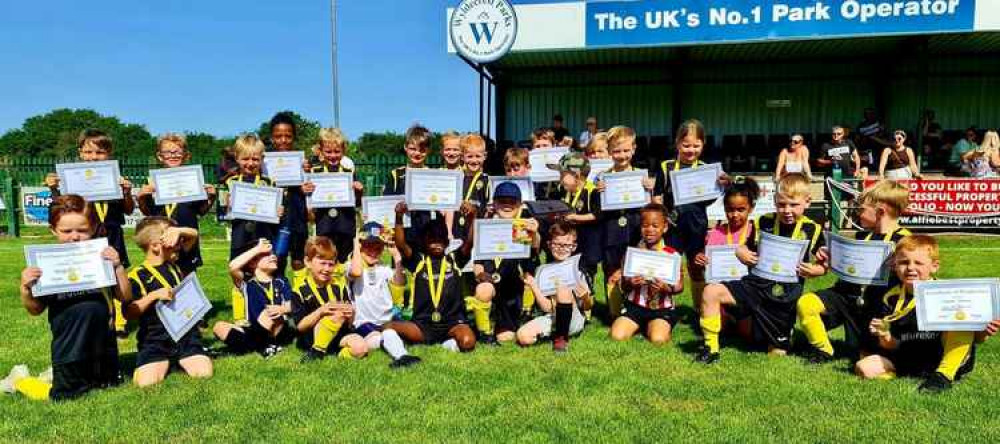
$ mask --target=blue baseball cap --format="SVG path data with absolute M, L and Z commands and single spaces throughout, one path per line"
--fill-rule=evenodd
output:
M 503 182 L 497 186 L 494 192 L 493 199 L 502 198 L 507 198 L 514 199 L 519 201 L 522 199 L 520 187 L 514 183 L 510 182 Z
M 372 221 L 364 224 L 359 234 L 359 240 L 362 242 L 384 242 L 383 236 L 385 229 L 382 225 L 377 222 Z

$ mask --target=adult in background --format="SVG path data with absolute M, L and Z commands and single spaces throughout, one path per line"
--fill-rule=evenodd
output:
M 832 167 L 833 170 L 839 169 L 845 178 L 858 177 L 864 177 L 867 173 L 866 169 L 861 168 L 858 150 L 854 143 L 847 138 L 848 130 L 844 127 L 839 125 L 832 127 L 831 140 L 825 143 L 821 147 L 820 154 L 817 160 L 817 165 L 823 167 Z
M 885 129 L 883 123 L 878 120 L 877 114 L 875 108 L 865 108 L 863 115 L 863 121 L 858 124 L 856 128 L 856 142 L 861 162 L 861 166 L 866 168 L 871 169 L 875 166 L 874 155 L 881 152 L 883 148 L 893 145 L 885 136 Z
M 982 144 L 975 149 L 962 155 L 962 161 L 970 176 L 978 178 L 997 176 L 996 168 L 1000 168 L 1000 139 L 996 131 L 990 130 L 985 135 Z
M 970 174 L 970 164 L 966 162 L 966 154 L 979 150 L 977 128 L 973 126 L 968 128 L 965 132 L 964 138 L 956 143 L 952 148 L 948 164 L 949 172 L 957 174 Z
M 552 125 L 551 129 L 554 134 L 554 140 L 558 142 L 562 140 L 570 134 L 568 129 L 564 125 L 564 120 L 561 114 L 558 113 L 553 116 L 552 121 Z
M 812 179 L 809 155 L 809 148 L 805 143 L 802 134 L 795 134 L 791 137 L 789 147 L 782 149 L 779 155 L 775 173 L 775 182 L 779 181 L 786 173 L 801 173 Z
M 591 116 L 586 119 L 585 130 L 581 133 L 577 139 L 577 145 L 581 151 L 589 144 L 593 137 L 598 131 L 598 127 L 596 117 Z
M 925 157 L 930 161 L 929 165 L 940 165 L 944 160 L 948 150 L 944 146 L 942 126 L 935 121 L 935 112 L 929 109 L 924 111 L 919 126 L 921 132 L 923 145 L 922 149 Z
M 885 149 L 881 152 L 878 171 L 880 179 L 903 180 L 920 177 L 918 165 L 913 150 L 905 144 L 907 136 L 903 130 L 896 130 L 894 133 L 894 145 Z

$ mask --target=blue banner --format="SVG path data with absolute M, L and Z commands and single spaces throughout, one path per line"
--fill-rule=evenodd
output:
M 835 0 L 831 1 L 703 0 L 629 1 L 586 2 L 586 44 L 588 48 L 603 47 L 685 44 L 809 38 L 854 37 L 860 36 L 944 32 L 964 32 L 973 30 L 976 0 Z

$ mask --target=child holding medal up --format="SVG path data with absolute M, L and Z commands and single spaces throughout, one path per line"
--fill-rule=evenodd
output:
M 466 318 L 460 270 L 470 256 L 472 249 L 472 240 L 475 230 L 471 229 L 462 246 L 451 255 L 445 254 L 449 243 L 447 227 L 442 219 L 437 219 L 428 222 L 422 234 L 425 253 L 419 252 L 410 246 L 403 230 L 393 230 L 394 240 L 404 267 L 413 274 L 410 283 L 410 302 L 413 312 L 412 321 L 392 321 L 383 328 L 393 330 L 410 343 L 425 344 L 438 344 L 451 351 L 472 351 L 476 344 L 476 337 Z M 475 209 L 469 203 L 463 203 L 460 209 L 461 215 L 470 220 L 470 227 L 476 216 Z M 403 217 L 408 211 L 405 202 L 400 202 L 395 208 L 397 228 L 403 225 Z
M 216 195 L 215 187 L 206 183 L 204 188 L 208 197 L 208 200 L 157 205 L 154 198 L 156 186 L 151 182 L 141 188 L 137 195 L 139 210 L 146 216 L 164 216 L 175 222 L 177 226 L 199 230 L 199 218 L 208 213 L 215 201 Z M 186 137 L 182 134 L 168 133 L 158 137 L 156 156 L 159 163 L 165 168 L 174 168 L 183 166 L 191 157 L 187 149 Z M 190 250 L 181 249 L 178 253 L 177 265 L 186 274 L 193 272 L 203 264 L 199 243 L 197 239 Z

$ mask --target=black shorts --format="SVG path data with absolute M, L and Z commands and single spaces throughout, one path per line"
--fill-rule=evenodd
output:
M 347 335 L 356 333 L 350 324 L 343 324 L 329 345 L 326 350 L 327 354 L 338 354 L 341 349 L 340 343 Z M 299 335 L 295 345 L 300 349 L 304 351 L 312 349 L 314 342 L 314 336 L 312 331 Z
M 136 362 L 136 366 L 140 367 L 147 364 L 164 361 L 175 362 L 193 356 L 206 354 L 202 345 L 200 332 L 196 328 L 185 335 L 179 342 L 175 342 L 171 339 L 148 340 L 139 345 Z
M 256 324 L 252 324 L 250 327 L 236 328 L 231 329 L 225 341 L 224 341 L 229 351 L 235 354 L 241 354 L 253 352 L 258 352 L 265 349 L 268 345 L 286 345 L 290 343 L 295 339 L 296 333 L 295 326 L 287 323 L 279 333 L 277 337 L 273 337 L 265 330 Z
M 354 235 L 350 234 L 333 231 L 321 232 L 317 231 L 317 236 L 323 236 L 329 238 L 335 246 L 337 250 L 337 261 L 344 264 L 353 250 L 353 245 Z
M 672 329 L 678 321 L 678 317 L 674 308 L 662 309 L 654 310 L 641 306 L 630 301 L 626 300 L 623 305 L 622 316 L 636 323 L 639 327 L 640 331 L 645 331 L 650 321 L 661 319 L 670 324 Z
M 942 358 L 941 353 L 926 353 L 922 354 L 893 352 L 887 353 L 883 352 L 886 356 L 893 364 L 897 376 L 906 377 L 916 377 L 921 378 L 930 376 L 934 374 L 939 366 Z M 955 381 L 959 380 L 966 374 L 973 370 L 975 363 L 976 348 L 974 344 L 971 349 L 968 357 L 959 368 L 955 376 Z
M 450 330 L 458 325 L 466 324 L 464 322 L 442 323 L 426 323 L 417 321 L 413 321 L 416 326 L 420 329 L 424 339 L 424 344 L 431 345 L 440 344 L 452 338 L 449 334 Z
M 816 294 L 823 304 L 825 309 L 821 317 L 825 327 L 828 331 L 844 325 L 847 341 L 857 347 L 871 336 L 868 332 L 869 319 L 865 320 L 863 306 L 864 300 L 860 294 L 849 294 L 836 286 L 823 290 L 817 291 Z
M 91 390 L 105 388 L 118 385 L 122 382 L 117 354 L 109 354 L 102 357 L 67 363 L 53 365 L 53 383 L 48 397 L 53 401 L 67 400 L 77 398 Z
M 792 331 L 796 322 L 797 312 L 796 304 L 802 293 L 802 285 L 798 283 L 777 283 L 750 275 L 736 281 L 729 281 L 722 284 L 729 290 L 736 302 L 736 306 L 725 306 L 726 313 L 737 319 L 750 318 L 753 332 L 753 344 L 759 346 L 769 346 L 785 350 L 790 350 Z
M 496 295 L 492 301 L 491 316 L 495 326 L 495 333 L 510 332 L 515 332 L 522 325 L 522 318 L 524 295 L 524 289 L 523 282 L 521 285 L 511 284 L 504 285 L 502 280 L 500 284 L 496 284 Z

